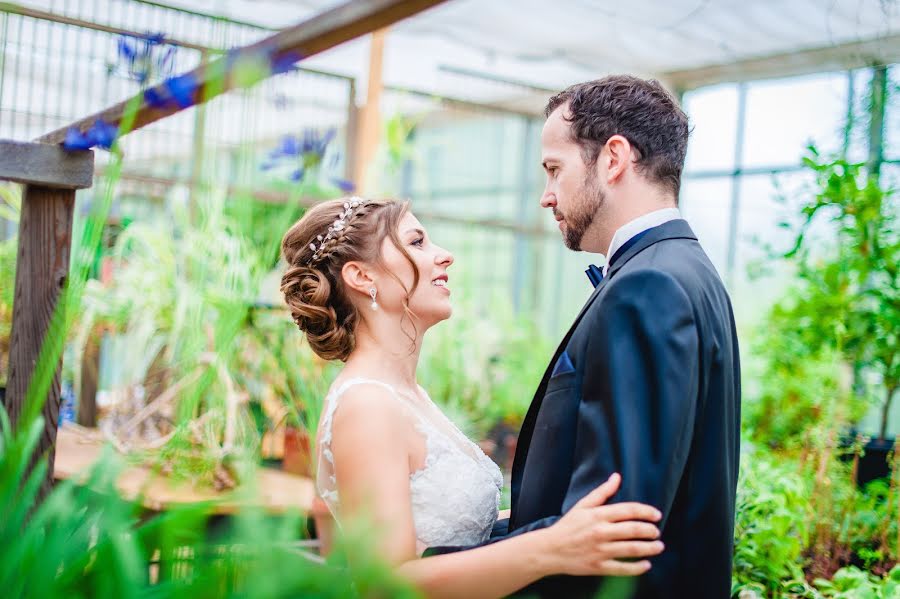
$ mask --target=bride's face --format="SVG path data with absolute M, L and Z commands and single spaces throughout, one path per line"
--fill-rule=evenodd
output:
M 400 222 L 397 232 L 401 245 L 409 255 L 418 271 L 420 281 L 409 297 L 409 308 L 418 318 L 417 323 L 427 327 L 450 317 L 452 310 L 447 269 L 454 261 L 452 254 L 433 243 L 422 225 L 411 212 L 407 212 Z M 413 290 L 414 276 L 410 263 L 396 247 L 389 237 L 384 239 L 382 246 L 382 254 L 386 268 L 398 278 L 408 290 Z M 386 310 L 402 312 L 406 292 L 394 277 L 387 274 L 378 281 L 378 303 L 384 306 Z

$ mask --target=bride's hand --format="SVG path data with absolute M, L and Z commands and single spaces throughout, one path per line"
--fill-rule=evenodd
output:
M 549 551 L 555 573 L 576 575 L 635 576 L 650 570 L 649 560 L 623 561 L 619 558 L 645 558 L 660 554 L 664 549 L 658 528 L 650 522 L 658 522 L 662 515 L 655 507 L 638 503 L 603 504 L 616 493 L 621 482 L 621 475 L 613 474 L 608 480 L 583 498 L 557 522 L 545 531 L 551 536 Z

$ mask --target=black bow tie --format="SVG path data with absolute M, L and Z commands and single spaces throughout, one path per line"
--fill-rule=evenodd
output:
M 591 263 L 588 268 L 585 272 L 590 281 L 595 288 L 599 285 L 603 278 L 603 274 L 601 268 Z
M 611 267 L 614 261 L 620 257 L 638 241 L 653 228 L 640 232 L 625 243 L 615 252 L 613 256 L 608 258 L 607 264 Z M 595 265 L 591 264 L 585 272 L 593 286 L 596 288 L 604 278 L 604 276 L 601 269 Z

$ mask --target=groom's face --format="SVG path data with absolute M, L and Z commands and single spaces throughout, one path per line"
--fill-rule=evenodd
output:
M 542 164 L 548 179 L 541 200 L 542 207 L 551 209 L 561 231 L 565 245 L 571 250 L 594 249 L 584 247 L 584 238 L 593 223 L 604 202 L 605 195 L 594 168 L 588 168 L 584 161 L 580 146 L 572 137 L 570 123 L 564 118 L 567 108 L 564 104 L 549 116 L 543 128 L 541 141 L 542 151 Z

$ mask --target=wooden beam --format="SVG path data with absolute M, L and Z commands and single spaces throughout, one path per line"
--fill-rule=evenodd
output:
M 51 322 L 58 311 L 65 309 L 61 301 L 68 277 L 75 196 L 75 189 L 60 189 L 28 184 L 24 191 L 19 228 L 17 261 L 7 389 L 4 404 L 14 428 L 26 408 L 26 398 L 41 351 L 46 346 L 51 354 L 57 353 L 56 363 L 43 409 L 44 432 L 35 451 L 35 456 L 48 455 L 48 471 L 42 486 L 41 497 L 46 496 L 51 487 L 54 462 L 54 450 L 59 412 L 61 359 L 64 334 L 58 330 L 51 330 Z
M 380 106 L 383 87 L 383 58 L 385 41 L 387 30 L 383 29 L 373 33 L 371 39 L 367 87 L 367 97 L 365 106 L 360 109 L 359 113 L 358 128 L 353 160 L 354 168 L 353 181 L 356 187 L 357 193 L 362 194 L 366 191 L 366 175 L 373 159 L 378 145 L 381 122 Z
M 35 184 L 50 188 L 79 189 L 90 187 L 92 183 L 94 163 L 94 155 L 92 151 L 67 151 L 58 146 L 34 143 L 0 140 L 0 180 L 8 180 L 28 184 Z
M 839 71 L 900 62 L 900 34 L 873 39 L 798 50 L 731 62 L 681 70 L 675 70 L 662 73 L 658 76 L 666 80 L 673 88 L 684 91 L 718 83 L 755 80 L 803 75 L 828 71 Z
M 358 0 L 346 3 L 239 50 L 241 55 L 256 56 L 263 54 L 278 58 L 295 55 L 305 58 L 314 55 L 418 13 L 443 2 L 445 0 Z M 62 143 L 68 130 L 73 127 L 85 133 L 99 119 L 116 126 L 120 125 L 126 113 L 126 107 L 134 101 L 140 104 L 129 132 L 186 109 L 174 103 L 162 108 L 151 106 L 143 93 L 40 137 L 37 141 L 53 144 Z M 250 85 L 258 81 L 254 80 L 237 81 L 232 77 L 221 77 L 227 70 L 228 61 L 234 59 L 226 56 L 206 65 L 201 65 L 185 75 L 196 81 L 196 88 L 191 95 L 191 105 L 206 101 L 236 87 Z M 158 94 L 164 97 L 168 94 L 164 82 L 154 87 Z

